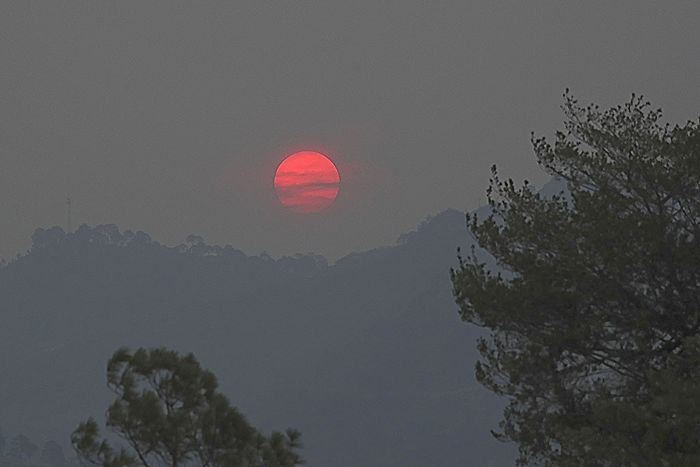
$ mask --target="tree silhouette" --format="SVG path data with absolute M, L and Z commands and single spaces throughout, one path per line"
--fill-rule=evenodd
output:
M 697 121 L 674 127 L 658 123 L 662 113 L 634 95 L 627 104 L 603 111 L 596 106 L 581 107 L 567 92 L 563 106 L 567 119 L 564 132 L 558 132 L 553 147 L 544 138 L 532 139 L 539 163 L 552 174 L 566 181 L 570 192 L 547 199 L 533 192 L 528 185 L 518 188 L 511 180 L 501 182 L 495 170 L 488 192 L 492 214 L 486 219 L 469 218 L 470 227 L 481 245 L 493 255 L 505 273 L 492 273 L 476 255 L 460 259 L 459 268 L 451 275 L 462 318 L 492 331 L 477 344 L 482 357 L 475 370 L 479 382 L 510 399 L 498 437 L 519 443 L 521 464 L 542 461 L 547 465 L 578 466 L 700 465 L 700 210 L 700 126 Z
M 72 435 L 73 445 L 81 458 L 93 464 L 106 467 L 129 466 L 154 466 L 164 464 L 174 467 L 189 465 L 239 467 L 291 467 L 303 463 L 295 450 L 300 447 L 300 434 L 295 429 L 265 437 L 249 424 L 245 417 L 230 405 L 226 397 L 217 391 L 218 384 L 214 374 L 202 368 L 192 354 L 182 356 L 175 352 L 161 348 L 152 350 L 140 349 L 133 353 L 125 349 L 117 350 L 109 361 L 107 369 L 108 386 L 118 396 L 107 410 L 107 426 L 125 440 L 130 449 L 122 448 L 114 449 L 107 440 L 99 441 L 98 425 L 93 418 L 81 423 Z

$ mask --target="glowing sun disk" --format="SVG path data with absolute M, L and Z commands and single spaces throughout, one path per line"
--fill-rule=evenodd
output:
M 327 156 L 315 151 L 302 151 L 293 154 L 284 159 L 277 169 L 274 178 L 274 186 L 278 197 L 284 206 L 295 212 L 302 213 L 309 213 L 321 211 L 330 206 L 336 198 L 339 190 L 340 178 L 337 168 Z

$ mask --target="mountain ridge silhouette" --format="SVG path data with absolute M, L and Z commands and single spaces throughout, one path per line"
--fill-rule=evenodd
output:
M 0 374 L 13 376 L 0 381 L 0 419 L 5 430 L 61 440 L 65 446 L 69 432 L 86 416 L 102 416 L 111 396 L 104 383 L 106 361 L 117 347 L 163 346 L 194 354 L 218 375 L 223 391 L 255 425 L 267 430 L 295 427 L 303 431 L 304 455 L 312 466 L 339 466 L 512 465 L 515 450 L 492 439 L 488 430 L 496 428 L 503 402 L 477 384 L 473 375 L 479 329 L 460 323 L 452 297 L 448 271 L 457 264 L 457 247 L 467 251 L 474 243 L 461 212 L 449 209 L 428 218 L 413 231 L 400 236 L 395 245 L 349 254 L 330 265 L 321 255 L 294 255 L 275 259 L 267 255 L 250 256 L 230 246 L 207 245 L 202 238 L 194 235 L 178 246 L 164 246 L 142 232 L 120 231 L 115 225 L 82 226 L 70 234 L 57 227 L 36 230 L 30 251 L 0 268 L 0 296 L 4 297 L 0 351 L 6 357 L 0 364 Z

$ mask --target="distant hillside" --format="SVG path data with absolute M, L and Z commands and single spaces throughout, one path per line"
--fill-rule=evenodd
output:
M 448 269 L 456 264 L 457 247 L 468 248 L 473 244 L 462 213 L 451 209 L 428 219 L 415 231 L 402 236 L 397 245 L 350 255 L 329 266 L 321 256 L 299 256 L 274 259 L 267 256 L 249 256 L 231 247 L 209 246 L 198 236 L 177 247 L 163 246 L 142 232 L 121 232 L 113 225 L 83 226 L 68 235 L 59 228 L 36 230 L 30 251 L 0 269 L 0 356 L 0 424 L 6 432 L 24 433 L 39 441 L 55 438 L 67 446 L 67 436 L 82 418 L 102 415 L 111 395 L 104 385 L 106 359 L 120 346 L 163 346 L 192 352 L 219 376 L 223 390 L 255 425 L 268 429 L 296 426 L 304 433 L 304 454 L 312 467 L 400 467 L 513 465 L 514 449 L 492 440 L 488 429 L 496 427 L 502 403 L 474 382 L 473 368 L 477 355 L 474 342 L 480 330 L 460 323 L 451 294 Z

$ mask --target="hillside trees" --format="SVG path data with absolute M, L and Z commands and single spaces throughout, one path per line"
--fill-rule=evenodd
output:
M 296 451 L 300 447 L 298 431 L 289 429 L 286 433 L 273 432 L 271 436 L 264 436 L 248 423 L 245 417 L 232 407 L 226 397 L 217 391 L 218 383 L 213 373 L 202 368 L 192 354 L 182 355 L 166 349 L 138 350 L 134 353 L 120 348 L 110 359 L 107 369 L 108 386 L 117 395 L 116 400 L 108 407 L 106 425 L 126 442 L 128 447 L 115 448 L 106 440 L 100 440 L 98 426 L 94 418 L 81 423 L 72 435 L 72 443 L 81 459 L 95 465 L 106 467 L 139 466 L 147 467 L 165 464 L 174 467 L 189 465 L 217 467 L 290 467 L 304 463 Z
M 30 440 L 27 436 L 21 434 L 14 437 L 10 440 L 7 452 L 7 456 L 17 462 L 21 463 L 25 463 L 35 455 L 39 449 L 37 445 Z
M 60 466 L 65 465 L 67 461 L 63 452 L 63 448 L 55 441 L 49 440 L 44 445 L 41 452 L 40 461 L 43 465 Z
M 6 442 L 6 438 L 0 429 L 0 467 L 7 467 L 29 466 L 38 467 L 68 467 L 76 464 L 64 456 L 62 446 L 53 440 L 46 441 L 40 451 L 38 446 L 34 441 L 24 434 L 19 434 L 10 438 L 9 442 Z
M 553 146 L 543 138 L 532 138 L 537 160 L 549 173 L 566 181 L 569 191 L 550 198 L 539 197 L 527 184 L 517 188 L 512 180 L 502 181 L 495 169 L 488 192 L 492 214 L 483 220 L 472 216 L 467 220 L 480 245 L 493 255 L 503 272 L 491 272 L 474 253 L 462 258 L 451 276 L 462 319 L 491 331 L 477 343 L 482 358 L 476 367 L 476 378 L 489 389 L 509 399 L 497 437 L 517 442 L 520 452 L 519 463 L 539 462 L 560 466 L 700 465 L 700 122 L 672 126 L 660 124 L 661 113 L 639 97 L 605 111 L 596 106 L 581 107 L 567 91 L 563 108 L 566 117 L 565 130 L 557 133 Z

